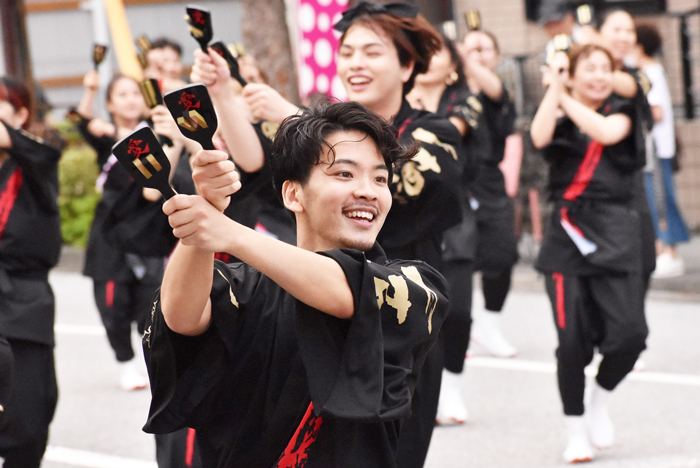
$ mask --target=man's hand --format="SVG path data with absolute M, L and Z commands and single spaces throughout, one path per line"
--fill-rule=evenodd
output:
M 193 83 L 199 82 L 205 84 L 212 98 L 215 99 L 226 92 L 232 92 L 228 84 L 230 79 L 230 71 L 225 59 L 212 49 L 210 48 L 207 55 L 202 50 L 198 49 L 194 52 L 195 61 L 191 71 L 190 78 Z
M 221 212 L 225 210 L 230 202 L 230 195 L 236 192 L 241 188 L 240 175 L 236 172 L 234 163 L 229 159 L 227 154 L 221 151 L 212 151 L 202 150 L 193 157 L 192 162 L 193 179 L 198 193 L 202 196 L 213 206 Z
M 298 112 L 298 107 L 288 101 L 277 92 L 276 90 L 265 84 L 250 83 L 243 89 L 242 94 L 246 101 L 255 120 L 264 120 L 279 124 L 287 117 Z
M 196 247 L 201 250 L 213 253 L 227 251 L 229 247 L 227 239 L 231 234 L 231 226 L 228 224 L 233 222 L 200 196 L 177 195 L 163 204 L 163 211 L 169 218 L 169 222 L 173 230 L 173 234 L 178 237 L 183 245 Z

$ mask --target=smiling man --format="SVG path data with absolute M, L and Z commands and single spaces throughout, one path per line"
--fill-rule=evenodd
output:
M 434 269 L 419 261 L 388 260 L 375 240 L 391 206 L 390 173 L 393 164 L 413 157 L 418 147 L 400 147 L 389 124 L 357 103 L 330 104 L 287 119 L 276 136 L 271 164 L 275 183 L 286 206 L 296 217 L 298 248 L 247 228 L 227 218 L 216 207 L 226 206 L 216 197 L 241 187 L 235 176 L 217 177 L 205 191 L 210 201 L 197 196 L 177 195 L 163 206 L 180 244 L 171 258 L 143 340 L 153 395 L 146 432 L 165 433 L 184 427 L 195 427 L 205 467 L 394 467 L 401 421 L 410 414 L 414 387 L 425 356 L 435 341 L 447 311 L 446 282 Z M 225 153 L 204 150 L 196 156 L 209 164 L 230 164 Z M 244 262 L 227 265 L 214 260 L 214 252 L 227 252 Z

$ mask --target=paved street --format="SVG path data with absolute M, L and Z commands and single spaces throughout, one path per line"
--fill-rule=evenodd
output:
M 548 302 L 535 273 L 524 266 L 519 268 L 513 292 L 506 303 L 504 331 L 521 353 L 516 359 L 500 360 L 487 357 L 476 346 L 467 364 L 464 392 L 471 418 L 466 426 L 436 429 L 427 464 L 428 468 L 461 467 L 490 468 L 539 468 L 564 466 L 560 461 L 564 440 L 561 408 L 555 382 L 553 353 L 555 346 L 555 335 Z M 148 391 L 125 393 L 118 388 L 119 370 L 103 333 L 92 298 L 91 281 L 68 267 L 52 273 L 51 280 L 57 295 L 57 342 L 56 355 L 60 392 L 58 410 L 51 430 L 50 445 L 43 466 L 47 468 L 91 467 L 96 468 L 155 468 L 153 437 L 140 431 L 146 415 L 150 396 Z M 622 468 L 700 468 L 700 349 L 697 336 L 700 329 L 700 303 L 697 296 L 654 291 L 648 303 L 648 317 L 651 333 L 644 357 L 648 370 L 632 374 L 615 393 L 612 410 L 618 436 L 615 448 L 599 453 L 594 466 Z M 481 307 L 481 297 L 477 292 L 474 307 Z

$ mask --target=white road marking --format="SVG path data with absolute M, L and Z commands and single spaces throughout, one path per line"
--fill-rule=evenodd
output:
M 467 365 L 475 367 L 495 369 L 523 371 L 550 374 L 556 373 L 556 363 L 524 360 L 520 359 L 509 359 L 477 356 L 479 357 L 471 357 L 467 359 Z M 644 371 L 640 372 L 631 372 L 626 378 L 631 381 L 700 387 L 700 375 Z M 590 366 L 586 368 L 586 375 L 591 376 L 595 376 L 597 371 L 597 365 L 595 366 Z
M 122 457 L 87 451 L 55 446 L 48 446 L 44 458 L 45 461 L 57 462 L 74 466 L 89 468 L 122 468 L 126 467 L 133 468 L 157 468 L 157 462 Z

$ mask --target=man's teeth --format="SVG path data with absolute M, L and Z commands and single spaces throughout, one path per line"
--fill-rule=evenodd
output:
M 349 83 L 353 85 L 360 84 L 364 84 L 369 82 L 370 81 L 366 78 L 359 77 L 349 78 Z
M 349 212 L 345 215 L 350 218 L 358 218 L 365 219 L 369 221 L 373 220 L 374 216 L 372 213 L 363 211 L 357 211 L 355 212 Z

